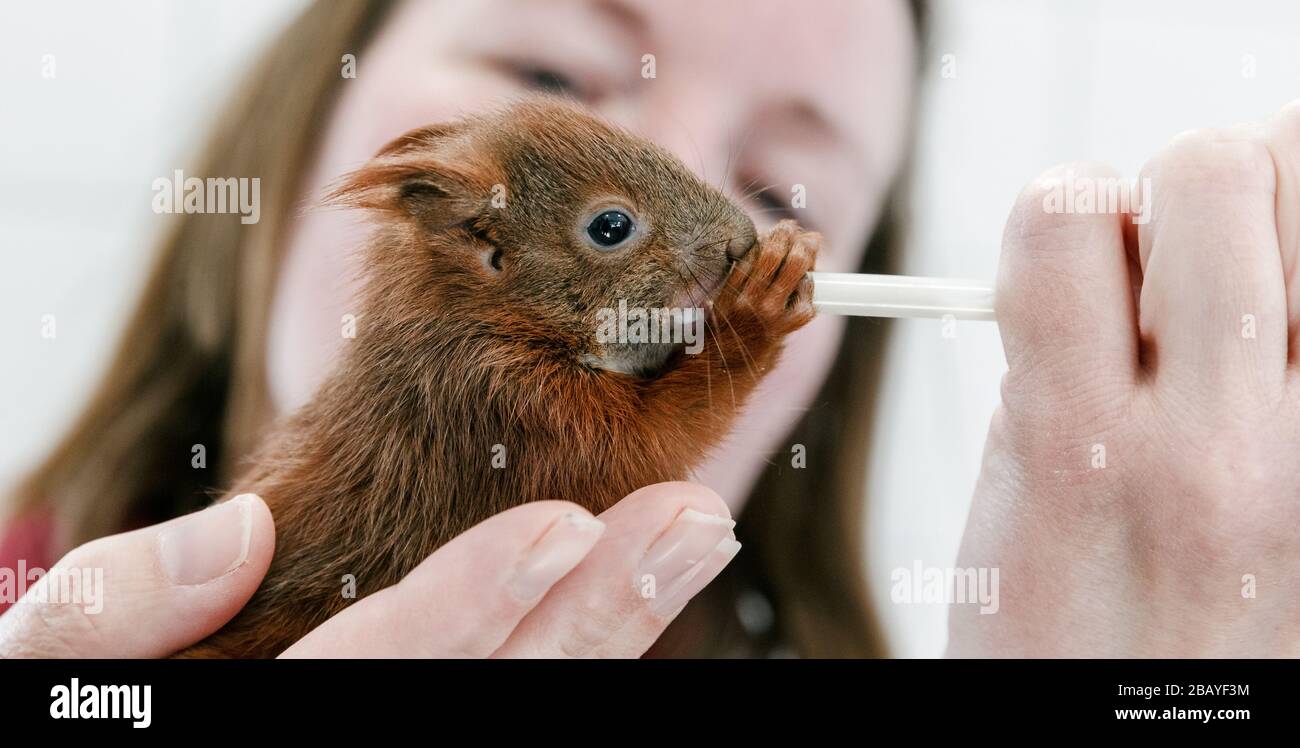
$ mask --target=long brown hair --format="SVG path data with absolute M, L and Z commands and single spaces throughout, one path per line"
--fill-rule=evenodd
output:
M 393 0 L 314 3 L 281 34 L 235 94 L 198 164 L 184 166 L 187 173 L 261 178 L 261 222 L 244 226 L 237 215 L 187 214 L 173 216 L 145 288 L 105 375 L 76 423 L 48 457 L 16 488 L 14 510 L 52 509 L 57 517 L 55 547 L 66 548 L 122 529 L 130 523 L 158 521 L 206 505 L 256 443 L 270 410 L 264 361 L 267 319 L 287 223 L 341 86 L 341 57 L 364 48 L 393 5 Z M 798 470 L 779 460 L 768 467 L 750 498 L 736 533 L 747 549 L 673 627 L 694 629 L 691 648 L 662 648 L 699 654 L 754 654 L 782 645 L 811 656 L 870 656 L 883 654 L 866 596 L 862 531 L 868 430 L 886 327 L 878 322 L 854 318 L 850 322 L 828 380 L 786 443 L 805 445 L 808 466 Z M 891 200 L 867 251 L 862 271 L 884 271 L 897 237 L 897 200 Z M 766 634 L 742 627 L 735 605 L 753 594 L 767 597 L 776 616 Z M 920 29 L 919 2 L 913 2 L 914 17 Z

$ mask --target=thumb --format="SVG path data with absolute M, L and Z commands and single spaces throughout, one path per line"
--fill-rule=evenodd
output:
M 92 541 L 69 552 L 0 618 L 0 657 L 150 658 L 166 656 L 194 643 L 220 628 L 244 606 L 264 577 L 274 551 L 274 528 L 270 510 L 257 495 L 246 494 L 162 524 Z

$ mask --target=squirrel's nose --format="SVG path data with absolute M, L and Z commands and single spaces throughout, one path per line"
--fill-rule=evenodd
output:
M 738 260 L 745 256 L 756 243 L 757 237 L 752 221 L 746 217 L 737 221 L 733 237 L 727 245 L 726 254 L 731 260 Z

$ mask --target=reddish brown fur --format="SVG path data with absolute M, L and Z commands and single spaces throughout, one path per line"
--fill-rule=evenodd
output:
M 740 210 L 661 150 L 559 102 L 532 99 L 491 115 L 416 131 L 394 142 L 338 188 L 337 201 L 377 212 L 382 219 L 369 251 L 358 332 L 337 369 L 307 406 L 281 424 L 254 457 L 252 470 L 236 482 L 238 492 L 258 492 L 274 513 L 278 545 L 268 576 L 246 608 L 221 630 L 180 657 L 273 656 L 350 603 L 342 594 L 344 575 L 355 575 L 358 598 L 395 583 L 444 542 L 495 513 L 527 501 L 566 498 L 599 513 L 639 486 L 685 477 L 728 432 L 737 410 L 778 355 L 782 338 L 811 319 L 810 287 L 802 275 L 812 267 L 819 239 L 787 222 L 778 226 L 733 266 L 725 248 L 754 244 L 754 226 Z M 591 356 L 618 359 L 642 354 L 603 348 L 596 342 L 596 310 L 627 298 L 628 306 L 665 307 L 689 288 L 714 295 L 703 353 L 675 353 L 646 376 L 632 376 L 586 365 Z M 580 241 L 584 218 L 607 201 L 632 208 L 646 231 L 626 250 L 602 253 Z M 493 446 L 505 445 L 506 467 L 492 468 Z M 505 186 L 505 207 L 491 205 L 494 184 Z M 499 250 L 501 271 L 493 271 L 489 258 Z

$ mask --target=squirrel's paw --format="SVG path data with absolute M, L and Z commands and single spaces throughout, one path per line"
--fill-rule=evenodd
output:
M 729 323 L 734 327 L 755 327 L 754 332 L 769 337 L 781 337 L 807 324 L 815 314 L 812 304 L 812 283 L 805 274 L 813 269 L 823 239 L 819 233 L 804 231 L 793 220 L 783 220 L 760 238 L 754 247 L 734 265 L 714 304 L 713 311 L 724 327 Z

